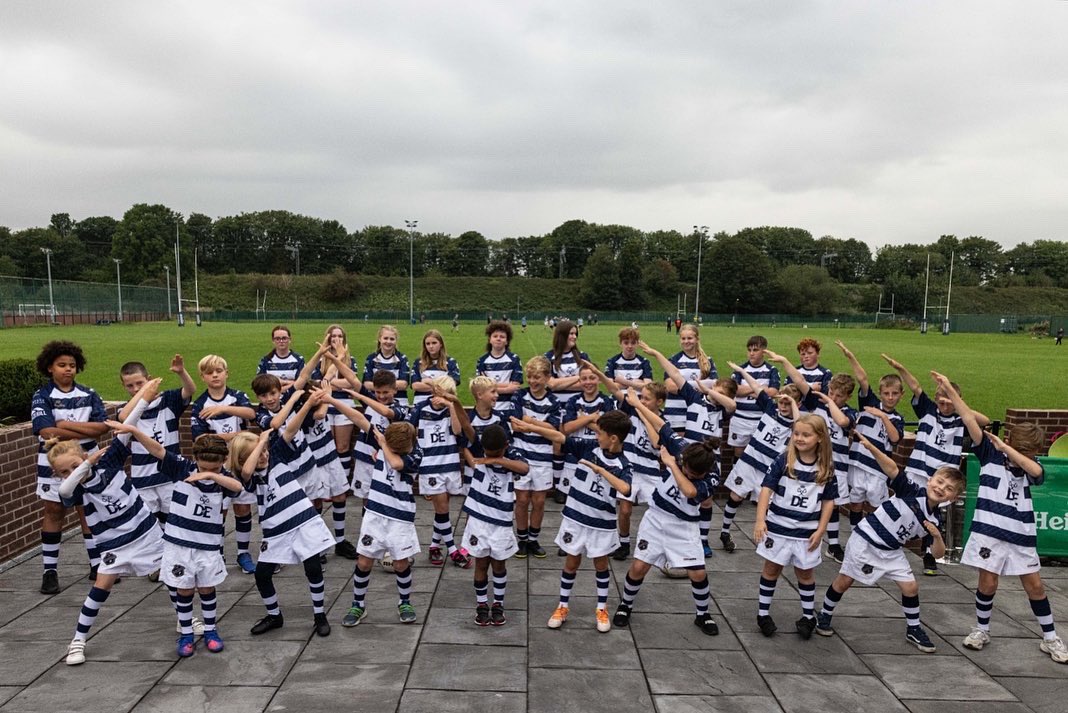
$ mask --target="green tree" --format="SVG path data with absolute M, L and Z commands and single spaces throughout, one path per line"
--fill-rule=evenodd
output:
M 86 262 L 86 250 L 80 241 L 71 235 L 64 237 L 52 228 L 39 228 L 35 227 L 13 232 L 5 242 L 5 247 L 2 252 L 16 265 L 18 275 L 42 279 L 47 278 L 47 259 L 41 248 L 51 249 L 51 270 L 53 279 L 80 279 Z
M 678 273 L 674 265 L 669 261 L 663 258 L 658 258 L 649 262 L 644 268 L 642 274 L 642 283 L 646 293 L 660 297 L 675 295 L 678 290 Z
M 781 311 L 793 314 L 809 316 L 833 314 L 840 311 L 841 288 L 831 277 L 826 269 L 813 265 L 787 265 L 776 274 L 777 294 Z
M 976 276 L 979 284 L 988 284 L 998 276 L 1002 266 L 1003 256 L 1001 247 L 997 242 L 978 236 L 969 236 L 960 242 L 958 258 L 971 269 Z
M 170 265 L 172 260 L 175 225 L 181 221 L 181 215 L 162 205 L 137 204 L 127 210 L 113 236 L 112 257 L 122 261 L 123 282 L 136 285 L 149 277 L 155 278 L 162 273 L 164 265 Z
M 495 276 L 514 277 L 522 274 L 522 260 L 519 254 L 519 241 L 515 238 L 504 238 L 490 243 L 490 262 L 489 273 Z
M 463 233 L 450 243 L 446 253 L 445 266 L 445 274 L 452 276 L 478 276 L 486 274 L 486 270 L 489 263 L 490 251 L 486 238 L 476 231 L 468 231 Z
M 642 277 L 644 264 L 643 247 L 643 240 L 640 234 L 626 237 L 619 252 L 618 262 L 618 271 L 621 277 L 620 289 L 622 296 L 619 308 L 636 310 L 644 308 L 646 304 Z
M 761 249 L 746 239 L 735 236 L 726 236 L 715 239 L 705 253 L 701 289 L 704 312 L 730 313 L 736 309 L 741 313 L 760 313 L 774 304 L 774 295 L 769 287 L 774 285 L 775 267 Z
M 587 261 L 583 272 L 580 293 L 581 304 L 586 308 L 602 310 L 617 309 L 623 298 L 620 288 L 620 270 L 609 245 L 600 245 L 595 248 Z
M 812 236 L 807 230 L 799 228 L 771 226 L 746 228 L 736 232 L 735 237 L 743 239 L 759 248 L 767 257 L 780 266 L 798 264 L 819 264 L 820 253 Z
M 870 250 L 866 243 L 852 238 L 844 240 L 835 238 L 831 236 L 825 236 L 816 241 L 816 246 L 821 262 L 826 268 L 831 277 L 841 283 L 857 284 L 864 281 L 869 277 L 872 267 L 872 258 Z

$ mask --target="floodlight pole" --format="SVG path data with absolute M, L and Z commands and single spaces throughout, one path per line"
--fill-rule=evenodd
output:
M 927 262 L 925 282 L 925 292 L 923 313 L 920 331 L 922 335 L 927 333 L 928 296 L 929 288 L 930 266 L 930 253 L 927 253 Z
M 414 323 L 414 232 L 418 224 L 418 220 L 405 220 L 409 238 L 409 283 L 410 287 L 409 304 L 410 308 L 409 323 Z
M 46 256 L 46 261 L 50 303 L 50 322 L 54 324 L 55 322 L 55 310 L 53 292 L 53 285 L 50 264 L 50 257 L 53 251 L 50 248 L 42 247 L 41 250 Z
M 177 312 L 178 327 L 184 327 L 185 322 L 181 289 L 180 254 L 180 238 L 179 229 L 180 221 L 176 221 L 176 239 L 174 249 L 176 268 Z
M 116 265 L 118 298 L 118 320 L 119 322 L 123 321 L 122 294 L 121 296 L 121 271 L 120 267 L 122 260 L 120 259 L 113 258 L 113 260 Z
M 955 251 L 952 251 L 948 282 L 947 288 L 946 307 L 945 317 L 943 323 L 942 335 L 948 335 L 950 332 L 950 322 L 949 318 L 950 310 L 950 301 L 952 285 L 952 278 L 955 254 Z
M 170 270 L 169 266 L 164 266 L 165 271 L 166 275 L 166 287 L 168 307 L 168 321 L 172 316 L 172 308 L 170 288 Z
M 708 226 L 700 226 L 694 225 L 693 228 L 698 237 L 698 254 L 697 277 L 697 281 L 695 297 L 695 302 L 694 323 L 698 323 L 700 290 L 701 284 L 701 269 L 703 241 L 707 238 L 709 229 Z

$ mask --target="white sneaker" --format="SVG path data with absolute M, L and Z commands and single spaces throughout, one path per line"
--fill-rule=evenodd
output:
M 74 639 L 69 645 L 65 661 L 66 665 L 76 665 L 83 664 L 86 659 L 84 653 L 86 642 L 81 639 Z
M 984 646 L 990 642 L 990 637 L 988 632 L 977 627 L 962 641 L 963 647 L 977 651 L 984 648 Z
M 1068 663 L 1068 648 L 1059 636 L 1052 639 L 1044 639 L 1040 645 L 1040 649 L 1044 652 L 1049 654 L 1054 662 L 1061 663 Z
M 385 554 L 380 561 L 383 569 L 389 571 L 393 571 L 393 559 L 390 554 Z
M 204 623 L 199 617 L 193 617 L 192 622 L 193 636 L 203 636 L 204 630 Z M 180 623 L 176 625 L 176 633 L 181 634 L 182 632 Z

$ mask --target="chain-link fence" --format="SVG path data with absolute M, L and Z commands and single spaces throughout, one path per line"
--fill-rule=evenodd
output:
M 0 276 L 0 323 L 5 327 L 55 323 L 64 324 L 77 324 L 119 321 L 142 321 L 168 319 L 168 290 L 164 288 L 127 285 L 112 284 L 61 280 L 47 280 L 20 277 Z M 176 302 L 176 293 L 171 289 L 170 298 Z

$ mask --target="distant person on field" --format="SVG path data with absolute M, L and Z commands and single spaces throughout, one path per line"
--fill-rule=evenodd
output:
M 1061 346 L 1064 335 L 1064 328 L 1060 327 L 1057 331 L 1055 337 L 1055 346 Z

